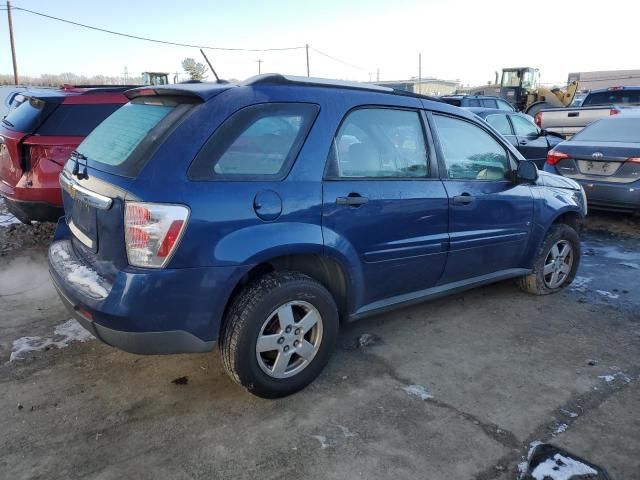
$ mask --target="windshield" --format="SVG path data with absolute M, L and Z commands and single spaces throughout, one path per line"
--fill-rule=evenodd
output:
M 519 87 L 521 86 L 526 89 L 530 89 L 535 88 L 537 81 L 537 70 L 512 70 L 514 71 L 504 70 L 502 77 L 502 87 Z
M 640 137 L 637 135 L 640 130 L 640 117 L 629 117 L 619 116 L 621 117 L 606 119 L 593 123 L 575 135 L 571 140 L 602 142 L 613 142 L 640 143 Z
M 583 103 L 583 106 L 587 106 L 619 104 L 629 104 L 640 105 L 640 89 L 635 90 L 627 89 L 622 90 L 614 90 L 602 92 L 592 93 L 587 96 Z

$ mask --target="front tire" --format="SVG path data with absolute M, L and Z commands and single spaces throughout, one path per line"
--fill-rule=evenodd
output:
M 339 321 L 338 310 L 333 297 L 325 287 L 310 277 L 301 273 L 285 271 L 266 274 L 245 287 L 236 298 L 226 317 L 221 336 L 220 347 L 224 368 L 233 379 L 253 394 L 265 398 L 275 398 L 287 396 L 304 388 L 318 376 L 328 361 L 336 342 Z
M 571 283 L 575 277 L 579 264 L 581 252 L 580 238 L 575 230 L 566 224 L 557 224 L 550 228 L 534 260 L 533 270 L 530 274 L 519 279 L 519 287 L 526 292 L 537 295 L 545 295 L 555 293 L 561 290 Z

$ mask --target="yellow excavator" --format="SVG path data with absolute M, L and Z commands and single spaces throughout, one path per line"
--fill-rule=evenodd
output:
M 502 69 L 502 73 L 500 85 L 500 96 L 515 106 L 517 110 L 522 111 L 532 116 L 541 110 L 556 107 L 566 107 L 571 103 L 578 89 L 578 82 L 572 82 L 563 90 L 556 88 L 551 89 L 539 86 L 539 69 L 528 67 L 512 67 Z

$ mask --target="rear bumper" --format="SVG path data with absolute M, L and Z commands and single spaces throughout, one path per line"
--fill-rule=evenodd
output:
M 95 267 L 76 252 L 69 238 L 65 222 L 60 221 L 55 239 L 49 250 L 49 270 L 53 283 L 66 307 L 77 320 L 94 335 L 105 343 L 132 353 L 145 354 L 164 354 L 206 352 L 212 349 L 216 341 L 227 302 L 236 284 L 245 272 L 245 267 L 212 267 L 202 268 L 117 271 L 112 264 Z M 98 272 L 97 267 L 109 273 Z
M 24 172 L 15 185 L 8 183 L 4 180 L 0 180 L 0 194 L 7 200 L 7 204 L 13 203 L 15 209 L 12 213 L 23 221 L 43 221 L 56 222 L 63 214 L 62 196 L 59 181 L 59 174 L 64 167 L 48 159 L 41 159 L 32 171 Z
M 587 198 L 589 208 L 606 210 L 631 212 L 640 210 L 640 180 L 630 183 L 620 183 L 604 182 L 595 180 L 573 179 L 577 182 L 584 188 Z M 544 171 L 559 174 L 555 167 L 545 164 Z
M 25 223 L 32 221 L 47 222 L 56 222 L 64 215 L 64 211 L 62 207 L 57 205 L 53 205 L 48 203 L 35 201 L 25 201 L 15 200 L 8 197 L 4 197 L 7 208 L 15 217 Z

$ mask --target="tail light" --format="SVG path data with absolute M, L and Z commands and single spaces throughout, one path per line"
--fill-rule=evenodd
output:
M 626 160 L 626 161 L 632 163 L 639 163 L 640 165 L 640 157 L 631 157 Z
M 616 115 L 620 113 L 622 111 L 616 108 L 611 108 L 609 111 L 609 115 L 611 116 Z
M 534 117 L 535 123 L 539 128 L 542 128 L 542 112 L 537 112 Z
M 163 268 L 168 262 L 177 247 L 184 232 L 189 216 L 189 208 L 180 205 L 158 204 L 138 202 L 125 202 L 125 239 L 128 261 L 130 265 L 141 267 L 156 268 Z
M 567 154 L 553 150 L 552 150 L 548 152 L 546 162 L 549 165 L 554 165 L 558 163 L 560 161 L 564 159 L 570 158 L 571 157 Z

